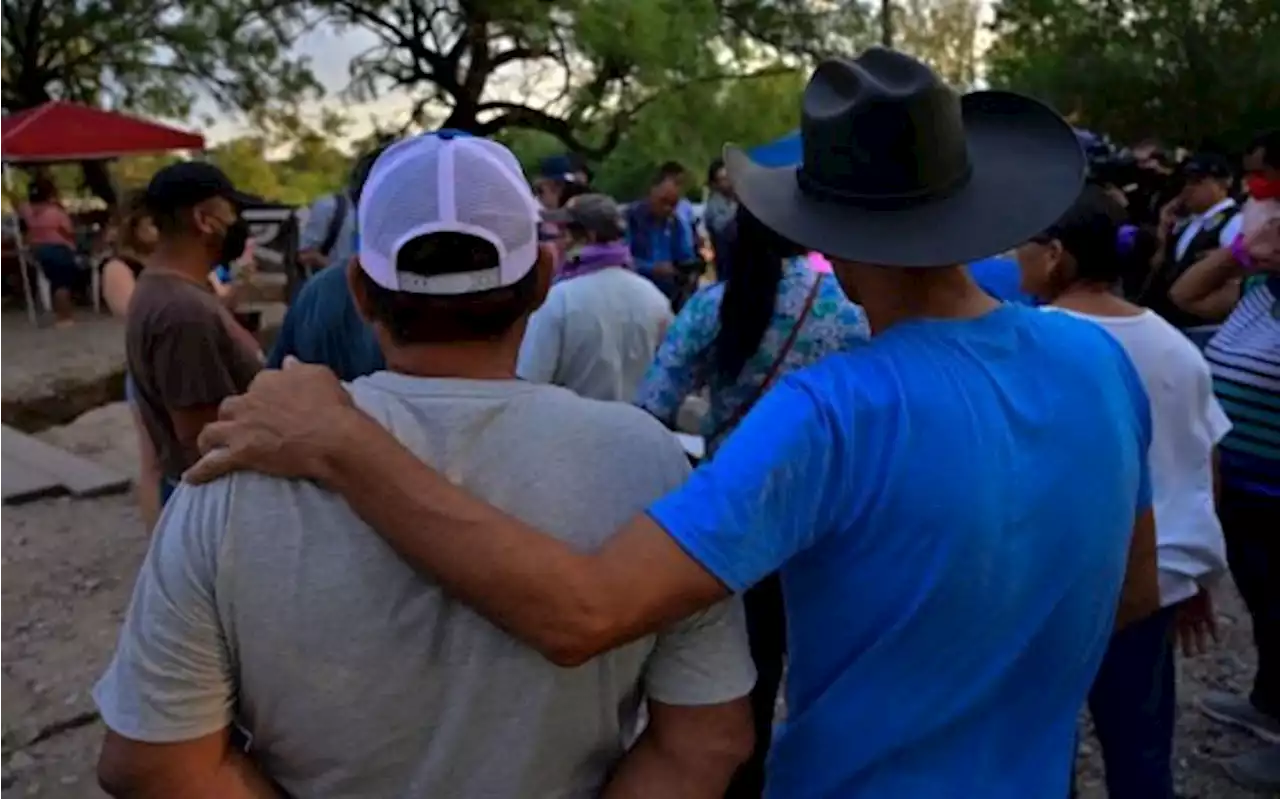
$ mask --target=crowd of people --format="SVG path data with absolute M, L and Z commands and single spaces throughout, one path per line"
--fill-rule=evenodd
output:
M 678 163 L 657 168 L 646 198 L 626 205 L 592 189 L 590 169 L 570 156 L 546 159 L 532 182 L 501 144 L 448 129 L 397 141 L 357 159 L 348 188 L 313 210 L 301 255 L 316 271 L 293 300 L 275 348 L 265 358 L 212 291 L 207 273 L 243 253 L 242 197 L 215 167 L 193 161 L 161 169 L 147 188 L 112 271 L 129 285 L 110 306 L 126 314 L 128 367 L 142 443 L 153 450 L 151 541 L 114 658 L 93 694 L 108 729 L 98 772 L 113 796 L 784 797 L 1064 797 L 1071 794 L 1080 710 L 1092 713 L 1113 799 L 1172 799 L 1176 655 L 1203 653 L 1217 633 L 1212 596 L 1229 570 L 1250 612 L 1259 661 L 1252 694 L 1209 696 L 1203 711 L 1266 742 L 1225 765 L 1238 782 L 1280 788 L 1280 140 L 1266 133 L 1244 155 L 1248 199 L 1235 200 L 1232 163 L 1203 154 L 1178 167 L 1182 181 L 1151 224 L 1137 218 L 1134 187 L 1093 166 L 1075 130 L 1045 105 L 1004 91 L 958 95 L 911 57 L 876 48 L 819 64 L 799 101 L 803 162 L 770 169 L 732 148 L 707 170 L 709 197 L 696 220 Z M 688 397 L 704 397 L 705 457 L 695 470 L 675 435 Z

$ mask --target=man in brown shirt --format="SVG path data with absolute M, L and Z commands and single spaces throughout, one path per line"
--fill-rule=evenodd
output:
M 208 273 L 219 264 L 233 261 L 244 251 L 249 229 L 238 211 L 252 199 L 236 191 L 228 178 L 216 166 L 202 162 L 184 162 L 167 167 L 155 174 L 143 197 L 159 231 L 158 245 L 131 298 L 126 331 L 127 366 L 136 384 L 138 410 L 156 450 L 163 477 L 159 488 L 162 505 L 185 471 L 198 457 L 196 441 L 205 424 L 216 419 L 218 405 L 224 398 L 243 392 L 261 367 L 261 351 L 214 294 L 208 281 Z

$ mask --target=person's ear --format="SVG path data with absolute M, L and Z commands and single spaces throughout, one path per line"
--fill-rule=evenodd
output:
M 191 215 L 193 230 L 201 234 L 208 235 L 216 233 L 220 230 L 222 224 L 218 218 L 215 198 L 211 198 L 195 205 L 191 211 Z
M 373 318 L 370 307 L 370 302 L 363 272 L 358 256 L 353 256 L 348 263 L 346 269 L 346 274 L 348 289 L 351 294 L 357 313 L 366 324 L 373 325 Z
M 1046 268 L 1045 272 L 1048 286 L 1052 288 L 1055 296 L 1071 284 L 1074 279 L 1074 267 L 1060 240 L 1053 239 L 1043 245 L 1045 250 Z

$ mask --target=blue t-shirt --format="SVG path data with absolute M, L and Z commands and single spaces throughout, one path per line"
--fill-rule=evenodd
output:
M 688 484 L 652 506 L 649 514 L 696 560 L 736 593 L 781 567 L 789 642 L 788 713 L 770 754 L 767 795 L 779 799 L 886 797 L 1018 799 L 1067 796 L 1078 716 L 1110 636 L 1136 514 L 1151 503 L 1146 457 L 1150 436 L 1149 406 L 1139 379 L 1119 345 L 1102 328 L 1082 320 L 1007 304 L 978 319 L 913 321 L 896 325 L 860 348 L 836 354 L 780 380 Z
M 986 293 L 999 300 L 1027 305 L 1041 304 L 1032 296 L 1023 292 L 1021 286 L 1021 274 L 1018 264 L 1013 258 L 998 256 L 969 263 L 969 271 L 974 280 Z
M 307 363 L 323 364 L 331 368 L 341 380 L 350 381 L 385 368 L 385 360 L 374 333 L 359 315 L 348 287 L 345 267 L 329 266 L 320 270 L 305 283 L 290 306 L 267 363 L 269 368 L 279 368 L 285 356 L 292 355 Z

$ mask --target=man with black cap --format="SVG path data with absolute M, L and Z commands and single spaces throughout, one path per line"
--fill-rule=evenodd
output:
M 574 548 L 510 517 L 423 465 L 356 409 L 332 374 L 310 367 L 264 374 L 247 395 L 229 400 L 201 444 L 211 449 L 192 479 L 239 467 L 311 477 L 334 489 L 410 563 L 487 617 L 565 666 L 580 663 L 781 571 L 790 647 L 786 720 L 773 741 L 766 794 L 772 797 L 983 797 L 989 799 L 1066 796 L 1073 763 L 1076 720 L 1115 624 L 1141 615 L 1159 600 L 1154 570 L 1121 592 L 1132 545 L 1136 562 L 1150 558 L 1154 540 L 1147 458 L 1151 416 L 1140 379 L 1118 343 L 1093 323 L 995 301 L 976 286 L 961 264 L 1006 250 L 1049 227 L 1080 194 L 1086 173 L 1083 153 L 1066 121 L 1035 100 L 1000 91 L 957 95 L 924 65 L 901 53 L 875 48 L 856 58 L 821 62 L 804 92 L 801 120 L 804 160 L 798 169 L 758 167 L 740 150 L 728 150 L 726 164 L 742 205 L 779 234 L 828 256 L 843 287 L 863 302 L 873 331 L 872 342 L 785 377 L 762 398 L 708 464 L 599 548 Z
M 170 165 L 155 174 L 143 197 L 160 236 L 147 268 L 140 276 L 129 306 L 126 334 L 127 367 L 136 382 L 139 413 L 158 454 L 163 477 L 159 492 L 162 505 L 185 470 L 197 459 L 196 440 L 204 425 L 215 418 L 220 401 L 245 390 L 261 366 L 261 354 L 251 336 L 243 329 L 212 291 L 207 275 L 219 264 L 234 262 L 245 249 L 249 231 L 239 209 L 255 200 L 237 191 L 222 170 L 206 162 L 192 161 Z
M 1144 304 L 1203 344 L 1207 337 L 1197 334 L 1197 328 L 1222 322 L 1240 295 L 1224 295 L 1227 304 L 1208 317 L 1178 308 L 1168 295 L 1173 283 L 1192 266 L 1214 251 L 1229 247 L 1240 232 L 1242 221 L 1236 201 L 1229 195 L 1233 175 L 1230 161 L 1212 152 L 1191 156 L 1182 166 L 1184 185 L 1179 195 L 1162 209 L 1157 230 L 1157 249 L 1152 258 L 1153 276 L 1141 299 Z
M 734 598 L 572 671 L 561 669 L 461 604 L 461 598 L 413 572 L 361 522 L 340 496 L 309 483 L 244 473 L 213 485 L 182 487 L 159 523 L 112 663 L 94 693 L 108 732 L 99 777 L 118 796 L 241 798 L 272 795 L 247 789 L 273 779 L 282 796 L 387 799 L 394 797 L 565 799 L 640 797 L 719 799 L 737 766 L 751 751 L 749 692 L 755 679 L 739 602 Z M 550 254 L 537 241 L 538 208 L 514 154 L 495 142 L 451 130 L 398 141 L 378 158 L 358 204 L 359 246 L 346 270 L 356 305 L 374 328 L 389 367 L 348 385 L 357 403 L 427 462 L 543 529 L 564 530 L 577 547 L 596 547 L 628 517 L 684 480 L 690 468 L 681 448 L 655 419 L 629 404 L 584 399 L 563 388 L 517 380 L 514 371 L 521 333 L 551 280 Z M 233 723 L 253 736 L 248 755 L 234 744 Z

